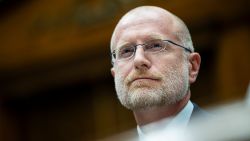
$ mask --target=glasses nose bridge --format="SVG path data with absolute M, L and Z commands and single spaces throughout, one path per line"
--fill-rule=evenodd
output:
M 135 45 L 135 54 L 139 46 L 140 47 L 141 47 L 145 53 L 145 48 L 146 44 L 139 44 Z
M 137 53 L 137 50 L 139 47 L 142 48 L 142 52 L 138 53 L 140 54 L 143 54 L 143 56 L 146 55 L 145 52 L 146 54 L 145 50 L 146 52 L 145 48 L 146 44 L 138 44 L 134 46 L 135 49 L 133 55 L 135 57 Z

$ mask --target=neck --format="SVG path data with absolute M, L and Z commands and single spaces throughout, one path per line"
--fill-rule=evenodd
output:
M 181 100 L 173 104 L 160 106 L 161 107 L 154 107 L 147 109 L 143 110 L 133 111 L 137 124 L 137 125 L 142 126 L 150 123 L 155 122 L 164 118 L 167 118 L 172 117 L 179 113 L 185 106 L 189 100 L 190 98 L 190 92 L 189 90 L 185 97 Z

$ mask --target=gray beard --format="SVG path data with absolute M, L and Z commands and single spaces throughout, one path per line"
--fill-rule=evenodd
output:
M 151 108 L 156 107 L 160 107 L 160 106 L 173 104 L 179 101 L 184 98 L 187 93 L 189 89 L 189 84 L 188 65 L 185 61 L 181 66 L 180 64 L 173 66 L 164 68 L 164 70 L 163 74 L 157 74 L 159 75 L 163 78 L 161 82 L 161 85 L 149 87 L 133 88 L 128 88 L 128 87 L 125 82 L 126 82 L 125 77 L 119 74 L 116 74 L 115 81 L 116 90 L 118 98 L 120 101 L 122 105 L 131 110 L 139 110 Z

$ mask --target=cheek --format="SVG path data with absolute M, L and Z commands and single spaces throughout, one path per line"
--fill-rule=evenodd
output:
M 177 58 L 169 56 L 159 56 L 162 58 L 158 59 L 160 58 L 154 58 L 152 63 L 153 65 L 152 64 L 152 69 L 157 69 L 162 71 L 163 70 L 169 67 L 177 64 L 178 63 Z
M 121 64 L 117 64 L 115 67 L 115 71 L 116 75 L 119 75 L 121 77 L 126 78 L 132 69 L 131 65 L 130 65 L 127 63 L 128 64 L 124 63 L 119 63 Z
M 166 73 L 171 69 L 177 70 L 178 69 L 182 69 L 182 66 L 184 62 L 183 63 L 183 59 L 180 55 L 179 59 L 178 57 L 173 55 L 168 55 L 170 56 L 162 56 L 162 58 L 161 59 L 157 58 L 159 59 L 154 59 L 154 63 L 153 64 L 155 65 L 152 65 L 152 69 L 155 70 L 160 71 L 162 73 Z

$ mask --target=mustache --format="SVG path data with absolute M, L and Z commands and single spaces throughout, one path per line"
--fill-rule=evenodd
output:
M 125 84 L 127 84 L 127 85 L 131 83 L 135 80 L 141 78 L 146 78 L 150 79 L 161 80 L 163 76 L 161 74 L 154 72 L 139 71 L 135 71 L 131 73 L 130 73 L 125 80 Z

